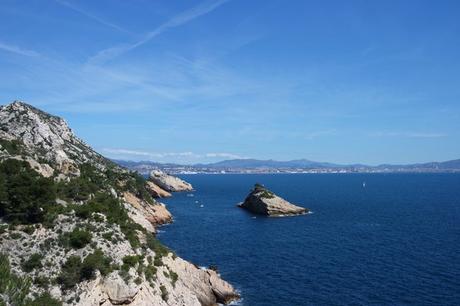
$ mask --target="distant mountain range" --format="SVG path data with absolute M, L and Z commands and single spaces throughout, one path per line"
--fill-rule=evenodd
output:
M 199 167 L 226 168 L 317 168 L 319 167 L 323 168 L 340 167 L 339 165 L 330 163 L 318 162 L 313 161 L 305 159 L 294 160 L 288 161 L 264 160 L 252 159 L 233 159 L 231 160 L 226 160 L 214 163 L 206 164 L 199 164 L 193 165 Z
M 337 164 L 325 162 L 318 162 L 305 159 L 286 161 L 247 159 L 233 159 L 218 162 L 205 164 L 183 165 L 170 163 L 166 164 L 148 161 L 142 161 L 138 162 L 130 161 L 114 160 L 119 164 L 126 167 L 141 173 L 147 173 L 153 169 L 161 169 L 173 173 L 219 173 L 223 172 L 230 173 L 250 173 L 295 172 L 460 172 L 460 159 L 441 162 L 435 162 L 397 165 L 389 164 L 385 164 L 374 166 L 359 164 Z

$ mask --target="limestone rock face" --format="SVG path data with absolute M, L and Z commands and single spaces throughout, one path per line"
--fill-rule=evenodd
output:
M 73 134 L 72 130 L 68 126 L 65 120 L 59 117 L 51 115 L 23 102 L 17 101 L 10 104 L 0 107 L 0 116 L 1 138 L 19 140 L 28 148 L 36 152 L 40 152 L 41 157 L 57 168 L 60 172 L 74 176 L 78 176 L 79 172 L 78 165 L 87 162 L 96 163 L 104 159 L 101 155 L 92 150 L 87 144 Z
M 306 214 L 308 211 L 308 209 L 294 205 L 283 199 L 259 184 L 256 184 L 254 188 L 246 198 L 244 202 L 238 205 L 239 207 L 244 208 L 248 210 L 253 213 L 258 214 L 270 216 L 290 216 Z
M 146 184 L 146 188 L 154 198 L 161 198 L 170 197 L 171 195 L 172 194 L 163 189 L 154 183 L 150 181 L 147 181 Z
M 126 203 L 132 206 L 132 208 L 128 208 L 128 213 L 134 221 L 142 226 L 150 232 L 154 232 L 152 225 L 154 226 L 166 224 L 172 222 L 172 216 L 164 204 L 156 202 L 155 204 L 149 204 L 137 197 L 133 194 L 129 192 L 124 192 L 123 197 Z
M 169 175 L 159 170 L 153 170 L 150 174 L 150 180 L 155 184 L 161 188 L 169 192 L 192 191 L 193 189 L 192 185 L 177 177 Z
M 221 304 L 227 304 L 231 302 L 240 298 L 238 294 L 236 293 L 234 288 L 228 283 L 220 278 L 218 274 L 215 271 L 208 269 L 207 272 L 209 276 L 209 283 L 213 292 L 217 302 Z
M 199 268 L 192 264 L 180 258 L 175 258 L 169 257 L 164 260 L 165 264 L 177 273 L 179 277 L 179 280 L 176 285 L 176 288 L 185 288 L 182 290 L 192 291 L 202 306 L 213 306 L 218 304 L 227 304 L 240 298 L 239 294 L 235 290 L 232 285 L 221 279 L 219 275 L 214 271 L 209 269 Z
M 107 277 L 103 279 L 102 286 L 102 291 L 106 293 L 110 301 L 113 305 L 117 305 L 128 304 L 132 303 L 137 294 L 139 289 L 135 286 L 131 286 L 122 280 L 118 273 L 112 273 Z

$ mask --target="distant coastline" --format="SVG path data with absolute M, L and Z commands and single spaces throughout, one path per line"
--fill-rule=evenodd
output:
M 184 165 L 167 163 L 160 163 L 149 161 L 135 161 L 113 160 L 117 163 L 141 174 L 148 174 L 150 171 L 158 169 L 171 174 L 309 174 L 325 174 L 330 173 L 334 174 L 347 173 L 460 173 L 460 159 L 442 162 L 434 162 L 417 164 L 397 165 L 384 165 L 372 166 L 359 164 L 355 165 L 341 165 L 329 163 L 324 163 L 305 160 L 283 161 L 247 159 L 238 159 L 209 164 Z

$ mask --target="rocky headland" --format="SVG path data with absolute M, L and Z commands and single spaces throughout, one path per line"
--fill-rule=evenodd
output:
M 298 206 L 292 204 L 280 197 L 275 194 L 260 184 L 255 184 L 254 187 L 246 198 L 243 203 L 238 204 L 239 207 L 246 209 L 251 212 L 255 214 L 278 217 L 287 216 L 291 216 L 302 215 L 308 213 L 308 209 Z
M 162 189 L 168 192 L 193 191 L 193 188 L 191 184 L 177 177 L 168 174 L 160 170 L 151 170 L 149 180 Z
M 23 102 L 15 102 L 0 108 L 0 305 L 38 306 L 75 305 L 93 306 L 126 305 L 140 306 L 157 305 L 212 305 L 229 302 L 239 297 L 234 288 L 211 269 L 202 269 L 180 258 L 158 240 L 155 235 L 156 226 L 173 221 L 167 207 L 151 197 L 162 197 L 171 195 L 167 191 L 191 190 L 190 185 L 182 181 L 178 187 L 171 183 L 179 181 L 168 178 L 167 183 L 158 189 L 141 176 L 117 165 L 96 152 L 82 140 L 76 137 L 63 119 L 44 112 Z

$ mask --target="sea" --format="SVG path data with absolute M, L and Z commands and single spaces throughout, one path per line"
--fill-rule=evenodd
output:
M 460 174 L 279 174 L 209 175 L 182 175 L 197 191 L 174 194 L 172 198 L 162 200 L 174 216 L 174 223 L 160 228 L 159 239 L 180 256 L 200 266 L 216 265 L 222 277 L 236 287 L 242 298 L 236 305 L 260 306 L 268 305 L 460 305 Z M 309 208 L 313 212 L 307 215 L 281 218 L 257 216 L 235 206 L 243 200 L 255 183 L 260 183 L 292 203 Z

